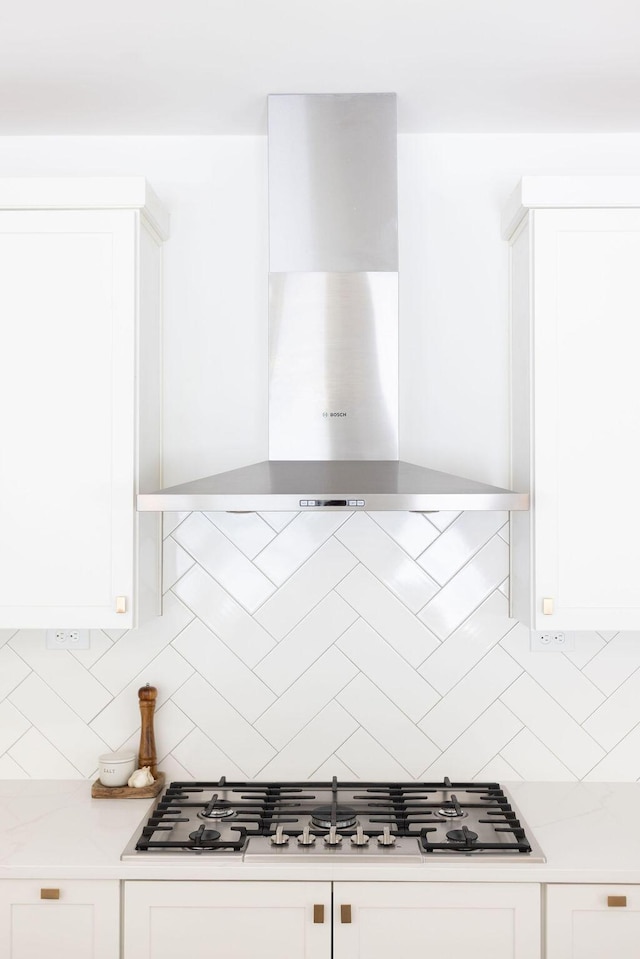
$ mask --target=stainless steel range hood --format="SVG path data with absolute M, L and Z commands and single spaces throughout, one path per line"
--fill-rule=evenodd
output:
M 138 510 L 478 510 L 527 509 L 529 496 L 398 461 L 398 287 L 396 98 L 394 94 L 269 96 L 269 460 L 138 497 Z

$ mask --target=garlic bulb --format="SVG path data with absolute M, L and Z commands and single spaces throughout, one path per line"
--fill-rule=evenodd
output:
M 145 766 L 133 772 L 128 781 L 128 787 L 139 788 L 152 784 L 154 779 L 150 771 L 150 766 Z

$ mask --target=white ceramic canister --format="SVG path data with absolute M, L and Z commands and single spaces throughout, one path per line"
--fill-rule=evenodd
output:
M 111 787 L 115 787 L 126 786 L 129 778 L 136 768 L 136 755 L 134 751 L 109 752 L 99 756 L 99 780 L 104 786 Z

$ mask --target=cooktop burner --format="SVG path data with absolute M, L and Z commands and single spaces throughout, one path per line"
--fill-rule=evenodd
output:
M 436 783 L 370 782 L 267 782 L 228 782 L 224 777 L 216 782 L 173 782 L 162 795 L 152 813 L 129 843 L 122 859 L 178 858 L 190 853 L 205 857 L 218 856 L 248 861 L 301 860 L 308 858 L 329 861 L 425 861 L 442 857 L 494 859 L 540 862 L 545 858 L 503 789 L 498 783 L 451 782 L 448 778 Z

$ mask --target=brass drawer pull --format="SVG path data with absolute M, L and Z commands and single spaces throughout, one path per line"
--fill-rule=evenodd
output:
M 126 613 L 126 596 L 117 596 L 115 602 L 115 610 L 117 614 L 122 614 Z
M 60 890 L 56 888 L 41 888 L 40 893 L 40 898 L 44 900 L 60 900 Z
M 608 896 L 607 901 L 608 907 L 627 907 L 627 896 Z
M 325 908 L 323 904 L 314 904 L 313 909 L 313 920 L 314 924 L 323 924 L 324 922 Z
M 342 904 L 340 908 L 341 920 L 341 924 L 351 924 L 352 920 L 351 905 L 349 904 Z

